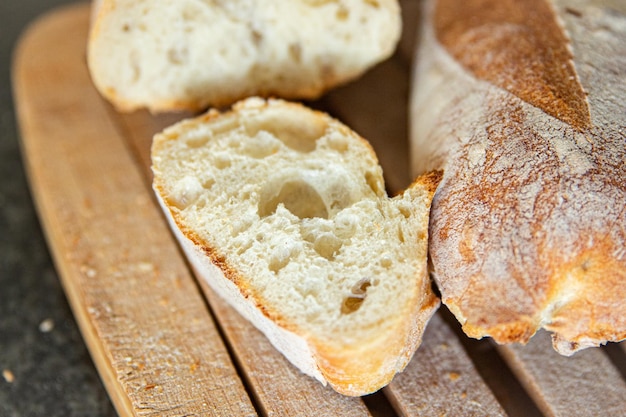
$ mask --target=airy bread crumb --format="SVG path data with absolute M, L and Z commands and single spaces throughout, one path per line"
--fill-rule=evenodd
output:
M 361 395 L 380 389 L 404 368 L 418 345 L 425 325 L 440 303 L 431 290 L 427 267 L 428 216 L 431 199 L 440 178 L 438 172 L 422 177 L 400 195 L 390 199 L 385 192 L 382 170 L 370 145 L 343 124 L 323 114 L 289 102 L 254 98 L 238 103 L 232 111 L 222 114 L 214 111 L 171 127 L 155 137 L 152 152 L 155 190 L 181 243 L 200 276 L 266 334 L 272 343 L 304 372 L 330 384 L 345 395 Z
M 93 18 L 88 47 L 88 64 L 92 78 L 98 90 L 120 110 L 128 111 L 145 107 L 153 111 L 198 110 L 211 106 L 223 106 L 253 95 L 272 96 L 295 99 L 314 99 L 329 89 L 359 76 L 370 67 L 390 56 L 398 42 L 401 30 L 400 9 L 397 0 L 362 1 L 262 0 L 199 1 L 185 0 L 102 0 L 93 4 Z

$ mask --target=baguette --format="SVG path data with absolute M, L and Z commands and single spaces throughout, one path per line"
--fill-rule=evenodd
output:
M 317 0 L 166 0 L 100 0 L 93 2 L 92 21 L 88 45 L 88 66 L 95 86 L 119 111 L 130 111 L 144 107 L 156 112 L 179 110 L 197 111 L 212 106 L 227 106 L 240 99 L 255 95 L 280 97 L 288 99 L 315 99 L 329 89 L 358 77 L 370 67 L 390 56 L 399 40 L 401 29 L 400 9 L 397 0 L 364 1 L 360 0 L 325 1 Z
M 175 125 L 154 137 L 152 152 L 155 192 L 177 238 L 198 275 L 268 337 L 269 341 L 303 372 L 347 395 L 356 396 L 371 393 L 386 385 L 407 364 L 421 340 L 425 324 L 439 306 L 439 299 L 433 293 L 427 269 L 427 240 L 429 207 L 441 174 L 433 173 L 418 178 L 404 193 L 391 199 L 386 195 L 382 171 L 371 146 L 344 125 L 326 115 L 292 102 L 251 98 L 236 104 L 231 111 L 219 113 L 215 110 Z
M 626 339 L 626 44 L 626 3 L 622 1 L 546 0 L 429 0 L 425 6 L 411 101 L 411 133 L 413 173 L 442 168 L 445 175 L 433 201 L 429 246 L 434 278 L 440 290 L 443 302 L 454 314 L 470 337 L 490 336 L 499 343 L 526 342 L 540 327 L 552 332 L 554 349 L 567 356 L 580 349 Z

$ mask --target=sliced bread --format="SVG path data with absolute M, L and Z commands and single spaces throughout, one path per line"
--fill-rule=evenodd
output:
M 175 125 L 155 136 L 152 149 L 154 189 L 174 231 L 197 274 L 268 337 L 275 347 L 303 372 L 347 395 L 363 395 L 380 389 L 405 367 L 420 343 L 425 324 L 440 304 L 432 290 L 427 268 L 427 246 L 429 207 L 441 173 L 432 173 L 419 178 L 403 194 L 390 198 L 386 194 L 382 172 L 372 147 L 349 128 L 329 116 L 290 102 L 251 98 L 236 104 L 231 111 L 219 114 L 216 110 Z
M 94 83 L 100 92 L 120 110 L 127 111 L 146 107 L 154 112 L 176 110 L 200 110 L 212 106 L 223 106 L 253 95 L 281 97 L 291 99 L 313 99 L 332 87 L 357 77 L 374 64 L 388 57 L 394 51 L 401 32 L 400 8 L 396 0 L 351 0 L 331 1 L 309 0 L 101 0 L 93 2 L 93 15 L 88 47 L 88 64 Z

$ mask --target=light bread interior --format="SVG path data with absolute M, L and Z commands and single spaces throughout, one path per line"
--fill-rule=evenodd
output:
M 95 85 L 119 110 L 130 110 L 143 107 L 156 111 L 179 109 L 199 110 L 210 106 L 222 106 L 252 95 L 275 96 L 286 98 L 315 98 L 331 87 L 357 77 L 369 67 L 391 55 L 399 39 L 401 28 L 400 10 L 396 0 L 322 0 L 202 0 L 102 0 L 94 5 L 94 18 L 89 40 L 88 62 Z
M 298 105 L 275 100 L 249 99 L 236 105 L 233 111 L 221 115 L 215 112 L 175 125 L 156 137 L 153 146 L 154 187 L 181 239 L 185 241 L 192 257 L 210 259 L 238 290 L 225 288 L 222 277 L 214 271 L 204 275 L 215 288 L 269 336 L 273 343 L 304 371 L 323 381 L 327 380 L 339 391 L 356 396 L 376 390 L 388 382 L 395 373 L 403 369 L 419 342 L 425 323 L 439 304 L 432 292 L 426 266 L 428 217 L 431 198 L 438 181 L 436 174 L 421 178 L 402 194 L 391 199 L 386 195 L 381 167 L 368 143 L 336 120 Z M 272 337 L 271 323 L 297 337 L 300 342 L 281 336 Z M 200 272 L 211 268 L 201 262 L 196 264 Z

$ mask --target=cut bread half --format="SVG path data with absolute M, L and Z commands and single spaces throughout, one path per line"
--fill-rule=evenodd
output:
M 399 40 L 401 29 L 400 9 L 397 0 L 364 1 L 360 0 L 325 1 L 313 0 L 231 0 L 227 1 L 173 0 L 100 0 L 93 2 L 93 15 L 88 47 L 88 62 L 91 75 L 98 90 L 120 110 L 127 111 L 145 107 L 155 112 L 175 110 L 200 110 L 212 106 L 223 106 L 252 95 L 273 96 L 294 99 L 313 99 L 332 87 L 357 77 L 370 67 L 391 55 Z
M 433 292 L 427 269 L 428 218 L 431 200 L 441 175 L 435 172 L 418 178 L 405 192 L 391 199 L 387 196 L 381 169 L 371 145 L 347 127 L 327 115 L 294 103 L 253 98 L 237 103 L 229 113 L 212 112 L 177 124 L 154 137 L 152 152 L 154 189 L 175 233 L 197 274 L 268 337 L 272 344 L 300 370 L 343 394 L 356 396 L 371 393 L 388 384 L 396 373 L 402 371 L 419 345 L 425 325 L 440 304 Z

